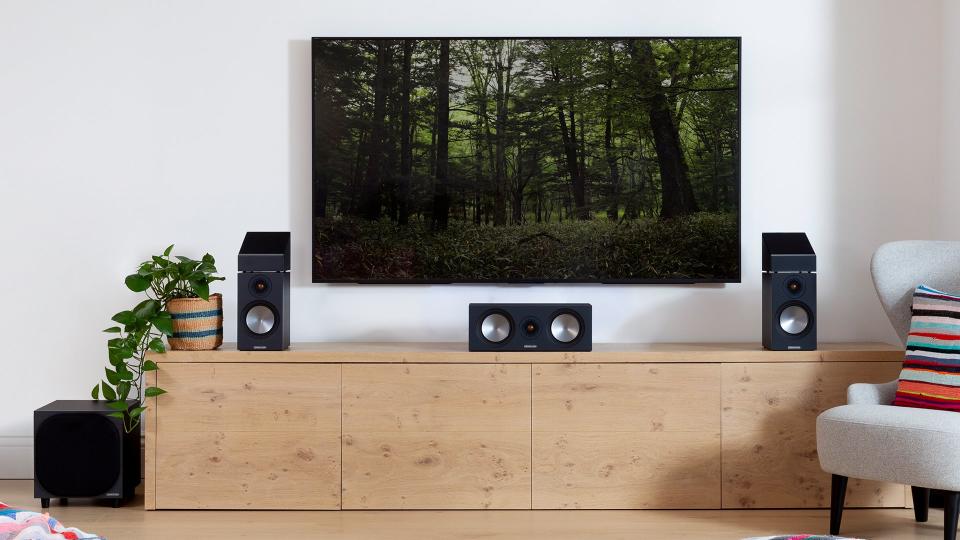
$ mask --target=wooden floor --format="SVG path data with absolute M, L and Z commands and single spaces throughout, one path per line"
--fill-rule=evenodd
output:
M 827 525 L 827 510 L 627 511 L 343 511 L 143 511 L 141 497 L 119 509 L 82 502 L 63 507 L 52 501 L 50 513 L 68 525 L 115 540 L 128 539 L 151 540 L 181 539 L 290 538 L 423 540 L 440 539 L 620 539 L 738 539 L 751 536 L 791 533 L 824 533 Z M 929 523 L 916 524 L 910 509 L 865 509 L 845 511 L 843 533 L 848 536 L 875 539 L 942 539 L 942 511 L 931 510 Z M 39 510 L 39 501 L 32 498 L 32 480 L 0 480 L 0 501 L 15 507 Z

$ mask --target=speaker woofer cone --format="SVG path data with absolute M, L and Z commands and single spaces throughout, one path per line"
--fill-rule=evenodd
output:
M 789 335 L 799 335 L 806 331 L 810 324 L 810 315 L 808 310 L 802 305 L 794 304 L 786 307 L 780 312 L 779 321 L 780 328 Z
M 579 337 L 581 329 L 580 321 L 578 317 L 571 313 L 561 313 L 552 320 L 550 327 L 553 338 L 559 342 L 564 343 L 570 343 L 574 341 Z
M 488 341 L 492 343 L 500 343 L 506 340 L 510 336 L 512 329 L 512 324 L 509 318 L 505 315 L 501 313 L 492 313 L 483 318 L 480 329 L 482 336 Z
M 248 330 L 258 335 L 264 335 L 269 333 L 274 327 L 276 323 L 276 319 L 275 312 L 269 307 L 263 304 L 254 306 L 247 311 L 245 318 L 245 322 Z

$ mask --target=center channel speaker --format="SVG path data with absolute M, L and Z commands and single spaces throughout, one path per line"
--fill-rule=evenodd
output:
M 592 306 L 588 304 L 540 304 L 532 303 L 502 304 L 470 303 L 469 308 L 469 351 L 590 351 L 592 347 Z
M 763 323 L 763 347 L 772 350 L 817 350 L 816 314 L 816 256 L 805 233 L 763 233 L 762 311 Z
M 283 350 L 289 348 L 290 336 L 289 324 L 290 304 L 290 232 L 247 232 L 238 257 L 238 324 L 237 341 L 239 350 Z

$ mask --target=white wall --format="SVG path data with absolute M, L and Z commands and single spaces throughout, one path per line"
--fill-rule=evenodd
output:
M 948 240 L 960 240 L 960 173 L 960 2 L 945 0 L 943 9 L 942 44 L 944 69 L 942 90 L 944 98 L 942 121 L 942 157 L 941 218 L 939 237 Z
M 941 0 L 800 2 L 681 0 L 488 0 L 482 10 L 469 0 L 302 2 L 0 0 L 0 230 L 4 231 L 0 360 L 0 476 L 30 475 L 31 410 L 56 398 L 83 398 L 103 370 L 107 319 L 136 300 L 121 283 L 137 262 L 174 241 L 183 254 L 215 253 L 226 281 L 226 338 L 234 339 L 236 253 L 245 230 L 292 230 L 294 241 L 293 340 L 464 340 L 468 301 L 585 301 L 594 304 L 595 341 L 759 341 L 760 332 L 760 232 L 771 230 L 807 230 L 820 257 L 820 333 L 822 340 L 895 340 L 873 294 L 867 269 L 870 252 L 885 240 L 931 236 L 941 217 L 917 211 L 915 196 L 936 195 L 941 186 Z M 723 286 L 327 286 L 310 284 L 309 36 L 329 35 L 486 35 L 739 35 L 743 37 L 742 197 L 743 284 Z

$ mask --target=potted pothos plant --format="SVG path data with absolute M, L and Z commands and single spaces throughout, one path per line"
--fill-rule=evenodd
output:
M 195 298 L 210 302 L 210 283 L 225 279 L 216 275 L 215 259 L 206 253 L 200 261 L 182 256 L 170 257 L 174 246 L 170 245 L 162 254 L 140 264 L 136 273 L 126 276 L 125 285 L 132 291 L 145 294 L 146 298 L 131 309 L 119 312 L 111 318 L 117 325 L 107 328 L 103 332 L 116 335 L 108 340 L 108 359 L 111 367 L 105 367 L 106 378 L 95 385 L 90 393 L 93 399 L 105 398 L 110 408 L 115 410 L 109 415 L 123 419 L 125 429 L 129 432 L 137 427 L 145 409 L 144 399 L 161 395 L 166 391 L 156 386 L 144 387 L 144 374 L 157 369 L 156 363 L 147 358 L 148 352 L 163 353 L 167 351 L 163 339 L 174 340 L 178 324 L 168 308 L 178 299 Z M 216 295 L 219 314 L 219 334 L 222 341 L 222 312 L 220 295 Z

